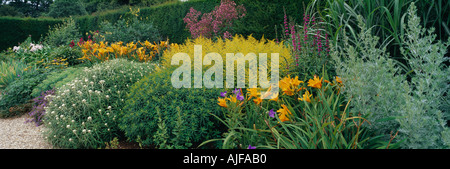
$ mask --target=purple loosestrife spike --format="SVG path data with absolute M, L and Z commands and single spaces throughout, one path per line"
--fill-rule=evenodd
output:
M 286 12 L 284 16 L 284 20 L 285 32 L 286 36 L 289 36 L 288 25 L 287 17 Z

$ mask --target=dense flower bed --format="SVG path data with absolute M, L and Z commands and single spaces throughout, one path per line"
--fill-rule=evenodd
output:
M 220 4 L 209 13 L 202 13 L 192 8 L 180 22 L 185 24 L 192 37 L 181 44 L 170 44 L 168 39 L 161 40 L 156 27 L 147 28 L 152 23 L 140 16 L 138 10 L 131 10 L 128 14 L 132 18 L 124 18 L 113 24 L 107 22 L 97 30 L 91 31 L 87 40 L 80 37 L 76 25 L 70 20 L 57 27 L 41 42 L 33 42 L 31 38 L 7 51 L 1 53 L 0 76 L 0 117 L 5 118 L 28 112 L 28 122 L 44 126 L 43 136 L 53 145 L 60 148 L 104 148 L 121 141 L 135 142 L 142 146 L 164 149 L 207 148 L 240 149 L 352 149 L 405 148 L 432 149 L 449 148 L 450 140 L 448 98 L 450 72 L 447 55 L 450 43 L 438 38 L 433 29 L 424 28 L 418 16 L 416 2 L 410 2 L 400 22 L 401 28 L 392 31 L 396 46 L 383 36 L 379 37 L 373 34 L 383 32 L 372 25 L 361 15 L 352 16 L 359 8 L 353 8 L 347 21 L 337 16 L 341 10 L 332 0 L 326 3 L 329 13 L 316 12 L 316 1 L 308 5 L 303 14 L 303 21 L 298 23 L 287 14 L 280 22 L 281 30 L 274 29 L 280 36 L 273 40 L 233 34 L 233 26 L 245 17 L 250 9 L 231 0 L 222 0 Z M 239 87 L 239 77 L 227 82 L 228 76 L 216 73 L 225 71 L 233 65 L 233 76 L 243 77 L 244 85 Z M 220 64 L 220 60 L 226 61 L 231 54 L 241 53 L 244 60 Z M 209 80 L 232 85 L 197 86 Z M 270 77 L 270 85 L 260 82 L 265 71 L 269 75 L 280 75 Z M 172 84 L 177 77 L 189 83 L 176 87 Z M 180 77 L 174 76 L 181 64 L 187 68 Z M 176 64 L 173 59 L 180 54 L 186 57 Z M 254 70 L 250 68 L 256 59 L 259 67 Z M 244 64 L 244 72 L 234 68 Z M 250 84 L 254 79 L 258 79 L 260 83 Z M 151 36 L 141 35 L 153 31 Z M 210 71 L 214 67 L 221 71 Z M 267 56 L 265 63 L 261 56 Z M 211 75 L 209 79 L 202 76 Z

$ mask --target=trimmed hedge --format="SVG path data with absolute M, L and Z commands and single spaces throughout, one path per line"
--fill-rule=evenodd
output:
M 288 16 L 292 16 L 299 24 L 302 20 L 303 16 L 303 5 L 308 3 L 308 0 L 234 0 L 238 4 L 243 4 L 247 10 L 247 15 L 236 23 L 234 27 L 234 32 L 245 36 L 252 35 L 259 40 L 263 35 L 267 39 L 276 39 L 275 26 L 277 24 L 279 35 L 281 34 L 284 15 L 283 8 L 284 7 Z M 203 13 L 208 13 L 212 11 L 214 7 L 220 4 L 220 0 L 191 0 L 186 2 L 177 2 L 147 7 L 140 8 L 140 17 L 147 18 L 151 20 L 160 31 L 162 38 L 169 38 L 171 43 L 182 43 L 191 36 L 183 20 L 191 7 Z M 41 35 L 45 36 L 48 31 L 49 27 L 58 23 L 62 23 L 61 19 L 41 19 L 5 17 L 0 17 L 0 25 L 5 25 L 0 28 L 0 35 L 2 38 L 0 41 L 0 51 L 18 44 L 18 42 L 22 42 L 28 35 L 32 35 L 33 40 L 38 41 Z M 98 14 L 74 17 L 81 34 L 85 35 L 86 32 L 98 30 L 102 21 L 107 20 L 114 23 L 122 17 L 127 17 L 130 8 L 124 7 L 119 9 L 103 12 Z
M 169 38 L 170 42 L 177 43 L 181 43 L 185 41 L 191 34 L 185 29 L 186 24 L 182 20 L 188 12 L 191 6 L 198 10 L 202 11 L 202 13 L 206 12 L 210 12 L 214 7 L 220 3 L 220 1 L 214 0 L 193 0 L 186 2 L 178 2 L 154 6 L 152 7 L 146 7 L 140 8 L 139 16 L 151 20 L 160 31 L 163 39 Z M 78 24 L 79 30 L 84 34 L 89 31 L 98 30 L 100 25 L 102 21 L 107 20 L 114 23 L 122 17 L 128 17 L 129 8 L 122 8 L 116 10 L 110 11 L 96 15 L 92 16 L 85 16 L 79 17 L 75 19 Z
M 1 36 L 0 45 L 0 51 L 4 50 L 10 47 L 16 46 L 27 38 L 31 35 L 33 41 L 39 41 L 41 37 L 46 35 L 50 27 L 56 24 L 62 23 L 62 20 L 58 19 L 40 18 L 27 18 L 5 17 L 0 17 L 0 38 Z
M 236 34 L 240 34 L 247 36 L 252 34 L 255 38 L 259 39 L 263 36 L 268 39 L 276 39 L 275 26 L 276 24 L 280 33 L 281 31 L 284 17 L 283 6 L 286 10 L 287 15 L 291 16 L 299 23 L 303 17 L 303 4 L 307 4 L 308 0 L 260 0 L 256 1 L 252 0 L 234 0 L 238 4 L 243 4 L 247 10 L 247 15 L 236 23 L 234 28 Z M 220 4 L 220 0 L 192 0 L 185 2 L 178 2 L 148 7 L 140 8 L 140 17 L 148 17 L 160 31 L 163 38 L 169 38 L 171 43 L 182 43 L 191 36 L 183 20 L 191 7 L 203 13 L 210 13 L 214 8 Z M 129 10 L 128 8 L 123 8 L 92 16 L 85 16 L 76 18 L 80 31 L 84 34 L 92 30 L 97 30 L 101 22 L 105 20 L 112 22 L 116 21 L 121 17 L 126 17 Z

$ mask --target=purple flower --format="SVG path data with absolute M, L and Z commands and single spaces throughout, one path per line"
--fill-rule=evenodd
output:
M 236 94 L 240 93 L 240 89 L 236 89 L 232 92 L 235 94 Z
M 19 77 L 20 77 L 19 73 L 18 76 Z
M 247 149 L 256 149 L 256 147 L 249 145 Z
M 241 94 L 240 89 L 236 89 L 232 92 L 235 94 L 236 94 L 236 99 L 240 101 L 243 101 L 244 99 L 244 98 Z
M 268 113 L 270 117 L 274 118 L 276 113 L 275 113 L 273 109 L 271 109 Z
M 237 93 L 236 99 L 240 101 L 243 101 L 244 99 L 244 97 L 242 95 L 238 94 Z
M 225 91 L 226 92 L 221 92 L 220 95 L 222 97 L 226 97 L 227 92 Z

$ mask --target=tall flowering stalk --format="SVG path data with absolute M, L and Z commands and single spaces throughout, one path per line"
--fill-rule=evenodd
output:
M 290 31 L 286 32 L 285 40 L 292 45 L 292 56 L 295 57 L 294 68 L 290 71 L 295 74 L 300 74 L 304 75 L 313 73 L 317 74 L 321 72 L 323 66 L 328 59 L 330 49 L 329 48 L 329 43 L 328 34 L 324 34 L 325 30 L 323 28 L 321 20 L 313 15 L 312 16 L 306 13 L 303 16 L 303 25 L 297 25 L 293 23 L 289 26 L 286 14 L 284 18 L 284 23 L 285 29 L 289 27 L 290 28 Z

